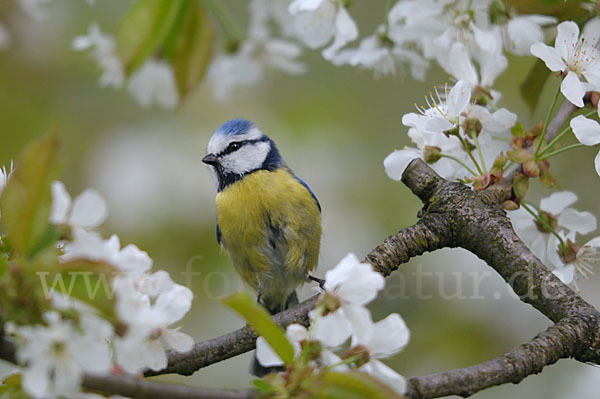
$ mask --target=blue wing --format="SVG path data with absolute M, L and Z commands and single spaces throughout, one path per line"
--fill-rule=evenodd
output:
M 321 207 L 319 202 L 317 198 L 308 185 L 300 178 L 294 175 L 294 178 L 300 182 L 308 191 L 315 201 L 320 212 L 321 212 Z
M 216 224 L 216 239 L 219 245 L 221 245 L 221 232 L 217 219 Z

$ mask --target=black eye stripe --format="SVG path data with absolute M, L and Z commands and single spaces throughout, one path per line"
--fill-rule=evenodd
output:
M 269 139 L 265 137 L 257 139 L 249 140 L 247 140 L 228 143 L 230 144 L 222 151 L 218 154 L 217 153 L 217 157 L 221 157 L 234 152 L 238 150 L 242 147 L 247 144 L 254 144 L 260 142 L 265 142 Z

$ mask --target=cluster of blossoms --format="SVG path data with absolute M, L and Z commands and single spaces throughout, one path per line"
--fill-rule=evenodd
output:
M 49 222 L 60 230 L 67 239 L 60 241 L 58 263 L 66 267 L 77 263 L 105 265 L 94 290 L 89 283 L 88 295 L 93 300 L 102 288 L 108 298 L 115 298 L 110 314 L 93 306 L 94 301 L 88 304 L 71 296 L 69 292 L 48 291 L 49 308 L 42 314 L 44 324 L 28 325 L 7 324 L 6 331 L 16 340 L 18 360 L 24 365 L 22 385 L 28 394 L 36 398 L 47 398 L 78 393 L 83 374 L 106 374 L 116 371 L 135 374 L 147 369 L 160 370 L 167 366 L 166 347 L 180 351 L 188 351 L 194 345 L 191 337 L 171 326 L 181 320 L 190 309 L 193 297 L 191 290 L 172 281 L 168 273 L 162 270 L 152 272 L 152 259 L 135 245 L 130 244 L 122 248 L 116 234 L 105 240 L 94 229 L 100 226 L 108 216 L 105 202 L 96 191 L 88 189 L 72 200 L 61 181 L 53 181 L 52 186 L 52 208 Z M 0 188 L 5 184 L 8 174 L 1 169 Z
M 539 206 L 525 202 L 521 202 L 521 208 L 509 213 L 515 230 L 522 240 L 543 263 L 553 269 L 553 271 L 561 280 L 577 289 L 577 280 L 579 276 L 588 278 L 594 274 L 594 267 L 600 263 L 600 237 L 596 237 L 582 245 L 576 245 L 576 234 L 584 235 L 591 233 L 597 229 L 597 218 L 588 211 L 579 211 L 570 207 L 578 199 L 575 193 L 568 191 L 558 191 L 541 200 Z
M 225 101 L 236 87 L 256 84 L 264 78 L 266 71 L 274 69 L 290 74 L 300 74 L 306 71 L 305 65 L 298 60 L 304 49 L 322 49 L 323 58 L 335 65 L 347 65 L 373 70 L 378 75 L 394 74 L 398 68 L 406 67 L 415 79 L 423 80 L 430 62 L 435 61 L 457 80 L 463 80 L 485 92 L 508 65 L 504 51 L 520 55 L 529 54 L 531 44 L 542 42 L 544 37 L 543 28 L 556 22 L 554 17 L 539 15 L 517 15 L 500 0 L 485 0 L 474 2 L 467 0 L 400 0 L 386 11 L 385 21 L 375 29 L 373 34 L 363 37 L 356 48 L 351 46 L 360 36 L 358 27 L 350 13 L 348 0 L 250 0 L 248 29 L 244 33 L 219 2 L 211 2 L 206 6 L 223 28 L 222 49 L 210 61 L 206 74 L 217 99 Z M 167 108 L 174 108 L 180 100 L 173 65 L 151 54 L 127 79 L 121 61 L 115 51 L 115 40 L 111 35 L 101 32 L 97 24 L 93 22 L 87 35 L 74 38 L 73 48 L 79 51 L 93 48 L 93 57 L 102 71 L 99 83 L 102 87 L 120 88 L 126 86 L 133 97 L 143 106 L 158 105 Z M 20 0 L 25 10 L 34 18 L 39 18 L 44 0 Z M 0 48 L 9 44 L 10 38 L 7 31 L 0 26 Z M 581 75 L 584 68 L 579 65 L 574 73 Z
M 388 385 L 401 395 L 406 389 L 406 383 L 403 377 L 378 359 L 390 357 L 402 350 L 409 341 L 410 333 L 401 316 L 394 313 L 379 321 L 373 322 L 370 312 L 365 306 L 375 298 L 384 285 L 384 279 L 382 275 L 374 271 L 371 265 L 361 263 L 352 252 L 341 260 L 337 266 L 326 273 L 326 281 L 323 287 L 325 291 L 315 309 L 310 312 L 311 325 L 308 330 L 303 326 L 296 324 L 289 325 L 286 332 L 287 337 L 294 347 L 296 357 L 307 352 L 311 354 L 309 365 L 313 370 L 325 369 L 344 372 L 354 369 L 367 373 Z M 257 359 L 264 367 L 282 366 L 284 363 L 263 338 L 259 337 L 257 341 Z
M 461 47 L 461 51 L 454 54 L 451 48 L 445 69 L 459 81 L 451 88 L 437 89 L 427 102 L 428 108 L 421 107 L 418 113 L 407 113 L 401 120 L 408 129 L 408 136 L 418 148 L 406 148 L 393 152 L 384 161 L 385 170 L 392 179 L 400 180 L 407 165 L 415 158 L 422 158 L 444 177 L 472 184 L 476 190 L 483 190 L 498 182 L 509 173 L 514 173 L 513 198 L 502 205 L 509 210 L 516 231 L 533 252 L 564 282 L 577 288 L 576 280 L 580 276 L 587 278 L 594 274 L 594 266 L 600 262 L 600 238 L 595 238 L 583 245 L 576 243 L 576 234 L 589 234 L 597 228 L 595 215 L 568 208 L 578 199 L 574 193 L 566 191 L 555 193 L 541 201 L 539 207 L 525 200 L 529 179 L 538 178 L 548 188 L 556 187 L 556 180 L 549 172 L 549 158 L 574 148 L 600 144 L 600 123 L 590 118 L 597 110 L 570 119 L 569 127 L 555 135 L 550 141 L 545 138 L 549 120 L 526 131 L 518 121 L 515 114 L 497 105 L 498 95 L 490 86 L 497 74 L 486 75 L 484 61 L 494 55 L 488 54 L 479 60 L 477 56 L 486 48 L 498 48 L 498 42 L 491 39 L 501 37 L 510 37 L 511 21 L 502 35 L 492 35 L 499 27 L 489 26 L 486 32 L 477 24 L 478 14 L 474 8 L 473 17 L 459 34 L 448 27 L 442 35 L 435 38 L 420 37 L 423 48 L 435 48 L 440 42 L 449 48 Z M 559 72 L 562 81 L 557 90 L 548 117 L 561 93 L 567 100 L 577 107 L 583 107 L 587 97 L 596 109 L 599 102 L 595 93 L 600 91 L 600 52 L 596 47 L 600 34 L 600 19 L 592 18 L 585 26 L 581 35 L 577 24 L 568 20 L 558 25 L 554 48 L 541 42 L 543 36 L 539 26 L 528 42 L 503 47 L 518 54 L 524 54 L 525 47 L 533 55 L 541 59 L 552 72 Z M 571 130 L 579 143 L 556 149 L 556 144 Z M 531 15 L 527 23 L 546 24 L 553 20 Z M 478 80 L 470 58 L 479 63 L 482 79 Z M 395 8 L 404 10 L 411 2 L 399 2 Z M 600 153 L 595 160 L 596 171 L 600 176 Z M 412 9 L 404 14 L 407 27 L 412 14 Z M 492 63 L 504 68 L 505 64 L 499 59 Z M 435 1 L 430 3 L 430 11 L 436 13 Z M 493 8 L 483 8 L 481 12 L 487 11 L 490 16 Z M 518 24 L 527 24 L 523 18 Z

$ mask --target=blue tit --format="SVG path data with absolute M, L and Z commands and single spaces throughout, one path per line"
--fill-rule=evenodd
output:
M 218 190 L 216 198 L 217 219 L 216 232 L 218 243 L 226 250 L 236 270 L 244 281 L 257 295 L 257 299 L 273 314 L 277 313 L 298 302 L 294 289 L 309 279 L 319 280 L 308 274 L 317 266 L 321 234 L 321 210 L 319 202 L 306 183 L 296 176 L 283 160 L 274 142 L 257 128 L 252 122 L 242 119 L 233 119 L 223 124 L 210 138 L 207 149 L 207 154 L 201 161 L 211 166 Z

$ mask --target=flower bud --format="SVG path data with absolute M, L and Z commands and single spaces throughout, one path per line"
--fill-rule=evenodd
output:
M 425 148 L 423 152 L 423 157 L 426 163 L 432 164 L 438 161 L 441 157 L 441 148 L 436 146 L 425 146 Z
M 446 137 L 455 136 L 459 137 L 460 131 L 459 127 L 456 126 L 451 129 L 449 129 L 443 132 Z
M 342 353 L 341 358 L 344 359 L 355 358 L 354 362 L 356 363 L 357 367 L 359 367 L 369 362 L 370 358 L 370 354 L 368 349 L 361 345 L 357 345 Z
M 535 178 L 539 176 L 540 174 L 540 169 L 537 164 L 534 160 L 530 160 L 523 163 L 523 173 L 529 177 Z
M 555 230 L 558 225 L 557 217 L 546 211 L 541 211 L 538 216 L 543 222 L 543 223 L 537 220 L 535 220 L 536 225 L 538 230 L 544 233 L 549 233 Z
M 339 298 L 335 295 L 328 292 L 325 292 L 316 307 L 322 307 L 324 310 L 322 315 L 327 315 L 327 314 L 335 311 L 341 307 L 341 303 Z
M 516 210 L 520 207 L 518 203 L 512 200 L 507 200 L 502 203 L 502 207 L 507 210 Z
M 482 129 L 482 124 L 480 120 L 475 118 L 467 118 L 464 123 L 464 127 L 466 134 L 470 137 L 474 135 L 477 136 L 479 135 Z

